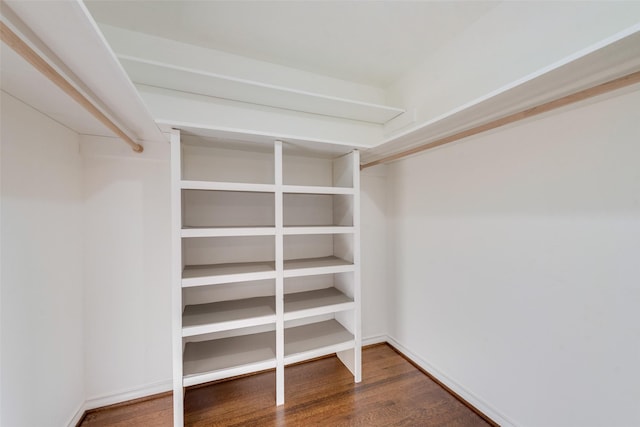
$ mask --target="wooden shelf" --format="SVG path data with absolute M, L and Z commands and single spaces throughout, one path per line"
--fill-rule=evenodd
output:
M 183 356 L 183 386 L 188 386 L 272 368 L 276 368 L 275 332 L 263 332 L 263 333 L 239 336 L 200 342 L 191 342 L 186 344 Z
M 352 309 L 356 306 L 353 300 L 334 287 L 310 291 L 287 294 L 284 297 L 284 321 L 325 314 Z
M 322 234 L 345 234 L 354 233 L 354 226 L 285 226 L 283 232 L 284 235 L 299 235 Z
M 354 195 L 354 189 L 350 187 L 337 187 L 315 186 L 284 185 L 283 184 L 282 189 L 283 193 L 311 194 L 339 194 Z
M 295 363 L 353 348 L 355 345 L 354 336 L 335 320 L 321 322 L 285 329 L 285 364 Z
M 263 236 L 270 235 L 272 236 L 276 234 L 275 227 L 240 227 L 242 226 L 234 227 L 205 227 L 183 226 L 181 233 L 181 237 L 185 238 L 202 237 L 221 237 L 244 236 Z
M 346 260 L 333 256 L 326 257 L 301 259 L 284 260 L 284 278 L 312 275 L 329 274 L 354 271 L 354 264 Z
M 186 306 L 183 313 L 182 330 L 183 337 L 192 336 L 209 333 L 246 327 L 275 323 L 275 300 L 274 296 L 268 296 L 201 304 Z
M 272 184 L 237 183 L 233 182 L 204 181 L 186 180 L 182 180 L 179 187 L 184 190 L 206 190 L 229 191 L 252 192 L 275 192 L 276 186 Z
M 274 262 L 246 262 L 244 263 L 210 264 L 208 265 L 188 265 L 183 269 L 182 278 L 182 287 L 207 285 L 269 279 L 276 278 L 275 266 Z

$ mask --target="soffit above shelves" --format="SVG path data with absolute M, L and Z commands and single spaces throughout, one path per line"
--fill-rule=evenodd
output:
M 388 1 L 288 1 L 147 1 L 89 0 L 85 2 L 98 22 L 120 28 L 126 28 L 192 45 L 216 50 L 347 81 L 383 88 L 395 80 L 408 69 L 464 31 L 478 19 L 499 5 L 500 1 L 410 2 Z
M 403 109 L 385 104 L 383 89 L 333 78 L 272 63 L 239 56 L 203 47 L 116 27 L 101 24 L 100 28 L 132 81 L 138 85 L 166 89 L 211 97 L 211 103 L 223 100 L 245 103 L 246 107 L 261 106 L 368 123 L 383 124 L 403 113 Z
M 383 124 L 403 113 L 403 109 L 351 99 L 337 97 L 268 84 L 258 81 L 243 79 L 202 70 L 189 68 L 174 64 L 170 64 L 132 56 L 118 55 L 120 61 L 134 83 L 163 88 L 252 104 L 272 107 L 295 111 L 379 124 Z

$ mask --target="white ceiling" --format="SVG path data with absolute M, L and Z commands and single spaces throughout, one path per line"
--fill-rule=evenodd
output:
M 385 88 L 403 73 L 462 32 L 500 2 L 494 1 L 213 1 L 154 1 L 86 0 L 86 5 L 98 22 L 222 51 L 359 83 Z

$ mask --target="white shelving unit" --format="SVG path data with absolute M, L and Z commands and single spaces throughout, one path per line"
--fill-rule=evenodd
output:
M 177 130 L 172 137 L 173 289 L 174 425 L 183 425 L 183 389 L 188 386 L 268 369 L 276 369 L 276 404 L 283 404 L 285 397 L 285 365 L 335 353 L 352 373 L 356 382 L 361 380 L 360 292 L 359 253 L 359 153 L 355 151 L 331 157 L 325 152 L 305 151 L 299 147 L 289 150 L 286 143 L 276 141 L 271 144 L 229 143 L 194 137 L 181 137 Z

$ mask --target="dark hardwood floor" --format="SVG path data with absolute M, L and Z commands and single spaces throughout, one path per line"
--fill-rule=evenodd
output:
M 359 384 L 353 383 L 353 377 L 335 356 L 289 367 L 285 370 L 286 392 L 286 405 L 275 407 L 275 372 L 271 371 L 234 380 L 188 389 L 185 398 L 185 426 L 192 426 L 488 426 L 487 422 L 385 344 L 364 348 L 363 353 L 363 381 Z M 127 405 L 119 405 L 86 413 L 80 427 L 106 426 L 172 426 L 172 409 L 171 394 L 167 393 L 154 398 Z

